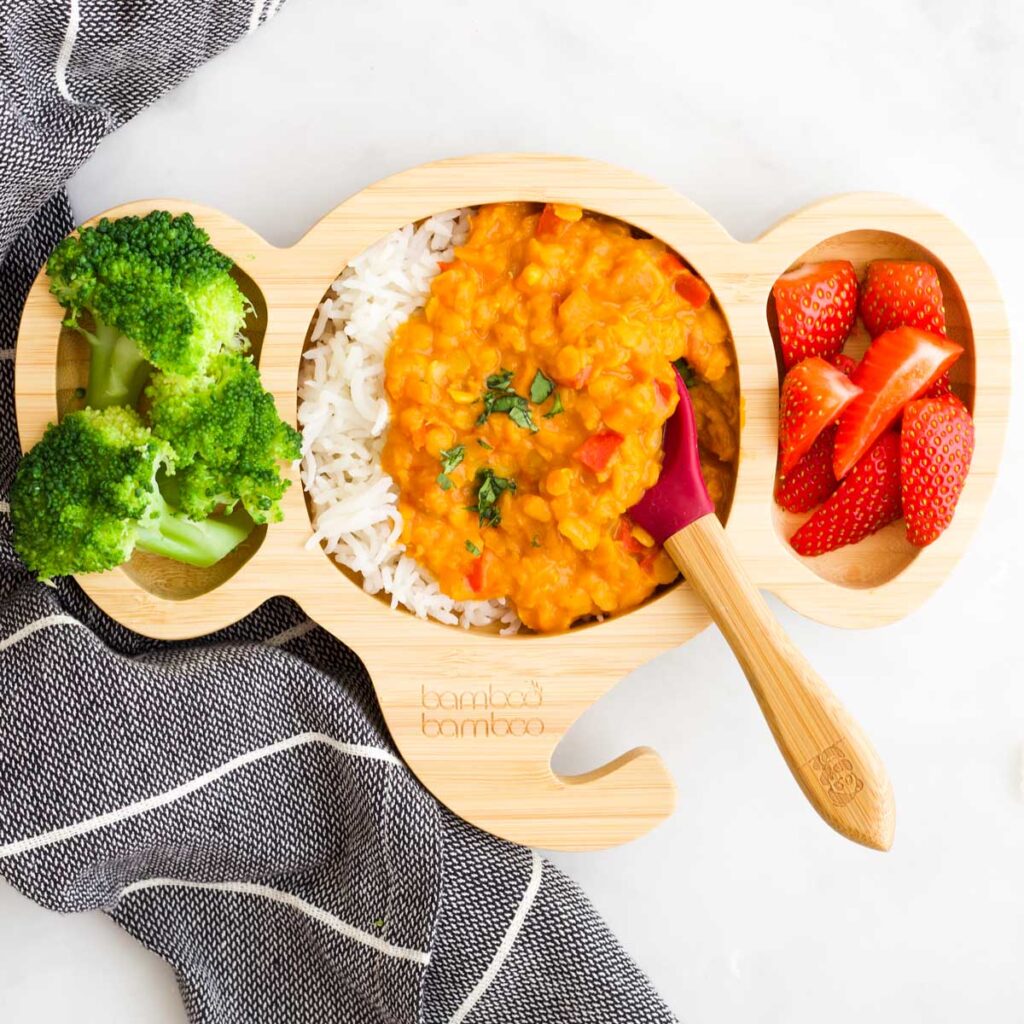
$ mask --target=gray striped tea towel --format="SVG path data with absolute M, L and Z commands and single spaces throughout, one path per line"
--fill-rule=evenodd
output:
M 174 967 L 191 1021 L 299 1024 L 324 1022 L 665 1023 L 672 1015 L 573 883 L 532 852 L 489 837 L 453 817 L 421 788 L 393 751 L 365 670 L 354 654 L 282 600 L 270 602 L 237 626 L 190 645 L 141 639 L 102 616 L 70 580 L 49 588 L 31 580 L 13 553 L 5 499 L 18 456 L 12 397 L 15 333 L 23 296 L 50 249 L 73 225 L 62 185 L 104 136 L 228 44 L 274 14 L 282 0 L 6 0 L 0 15 L 0 562 L 0 874 L 41 906 L 65 912 L 101 909 Z

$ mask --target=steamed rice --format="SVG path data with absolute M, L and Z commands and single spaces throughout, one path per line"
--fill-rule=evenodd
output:
M 318 308 L 311 335 L 313 346 L 305 353 L 300 385 L 298 418 L 303 437 L 302 481 L 312 501 L 314 514 L 310 546 L 320 545 L 342 565 L 360 575 L 366 592 L 389 594 L 392 607 L 403 606 L 420 617 L 468 627 L 500 623 L 502 634 L 517 632 L 520 621 L 505 599 L 459 602 L 442 593 L 434 577 L 404 552 L 397 486 L 381 465 L 390 411 L 384 392 L 384 358 L 394 330 L 426 302 L 439 262 L 452 260 L 454 248 L 468 237 L 469 210 L 456 210 L 429 218 L 418 226 L 408 225 L 387 236 L 348 264 Z

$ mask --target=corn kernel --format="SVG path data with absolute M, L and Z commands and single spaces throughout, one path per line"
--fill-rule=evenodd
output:
M 552 205 L 552 210 L 558 219 L 571 223 L 579 221 L 582 217 L 583 210 L 579 206 L 556 203 Z
M 630 532 L 632 537 L 645 547 L 653 547 L 655 543 L 654 539 L 646 530 L 639 526 L 633 526 Z

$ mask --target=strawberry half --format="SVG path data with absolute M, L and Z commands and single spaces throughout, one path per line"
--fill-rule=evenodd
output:
M 837 485 L 833 469 L 833 451 L 836 427 L 829 427 L 824 430 L 791 471 L 778 478 L 775 494 L 776 502 L 788 512 L 805 513 L 820 504 L 833 493 Z
M 901 511 L 900 466 L 900 436 L 894 431 L 883 435 L 856 465 L 831 496 L 791 538 L 791 546 L 801 555 L 816 556 L 859 541 L 900 517 Z
M 950 377 L 948 372 L 941 375 L 923 395 L 927 398 L 935 398 L 953 395 Z
M 856 370 L 858 364 L 856 360 L 847 354 L 839 353 L 829 359 L 834 366 L 849 377 L 852 377 L 853 372 Z
M 803 360 L 791 369 L 784 379 L 780 403 L 779 441 L 781 454 L 780 472 L 788 474 L 814 443 L 823 430 L 830 425 L 861 391 L 840 369 L 821 358 L 813 357 Z
M 855 322 L 857 309 L 858 282 L 853 266 L 847 261 L 832 261 L 816 264 L 806 264 L 779 277 L 772 288 L 776 309 L 783 363 L 787 369 L 809 356 L 829 358 L 840 351 Z
M 846 408 L 839 420 L 836 442 L 834 467 L 837 478 L 842 479 L 861 457 L 893 422 L 907 403 L 927 391 L 960 355 L 964 349 L 944 337 L 911 327 L 902 327 L 882 334 L 873 341 L 851 379 L 862 391 Z
M 967 477 L 974 448 L 974 425 L 970 414 L 962 402 L 953 395 L 923 399 L 909 403 L 904 413 L 901 435 L 901 489 L 908 539 L 917 546 L 925 546 L 933 542 L 950 524 Z
M 878 260 L 869 264 L 861 301 L 861 316 L 871 337 L 902 326 L 915 327 L 941 335 L 945 333 L 943 296 L 936 268 L 927 262 Z

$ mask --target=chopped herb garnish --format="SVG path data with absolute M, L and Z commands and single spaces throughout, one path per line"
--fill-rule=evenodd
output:
M 550 410 L 544 414 L 544 418 L 551 418 L 564 412 L 564 408 L 559 391 L 555 391 L 555 396 Z
M 499 373 L 490 375 L 486 379 L 486 386 L 488 390 L 515 393 L 511 383 L 514 372 L 508 370 L 502 369 Z
M 481 438 L 477 438 L 477 444 L 486 450 L 493 450 L 493 446 L 485 440 Z
M 465 546 L 468 552 L 475 557 L 479 557 L 481 553 L 481 549 L 475 545 L 472 541 L 467 539 L 465 542 Z
M 469 509 L 477 512 L 480 526 L 488 526 L 497 527 L 501 521 L 501 515 L 498 506 L 499 499 L 505 491 L 513 492 L 517 489 L 514 479 L 497 476 L 490 468 L 481 468 L 477 473 L 477 504 Z
M 512 371 L 503 369 L 498 373 L 489 375 L 486 379 L 487 391 L 482 398 L 484 407 L 476 421 L 477 425 L 483 425 L 493 413 L 506 413 L 517 426 L 535 433 L 539 429 L 532 418 L 527 400 L 515 392 L 512 385 Z
M 685 358 L 680 358 L 673 364 L 679 372 L 685 386 L 689 390 L 693 388 L 697 382 L 697 377 L 695 371 L 688 363 Z
M 517 402 L 509 409 L 508 414 L 513 423 L 522 428 L 536 433 L 539 429 L 533 420 L 529 409 L 526 405 L 524 400 L 520 399 L 518 400 L 524 404 L 521 405 Z
M 442 469 L 441 473 L 437 476 L 436 481 L 443 491 L 449 491 L 454 485 L 448 474 L 456 468 L 463 460 L 465 453 L 464 445 L 456 445 L 449 449 L 440 451 L 440 457 Z
M 440 456 L 442 467 L 442 472 L 446 474 L 451 472 L 463 461 L 465 453 L 464 445 L 461 444 L 440 452 Z
M 538 369 L 534 377 L 530 387 L 530 401 L 535 404 L 541 404 L 548 398 L 554 389 L 554 381 L 547 377 L 542 370 Z
M 538 536 L 534 535 L 531 539 L 531 547 L 537 548 L 541 546 L 541 542 Z

